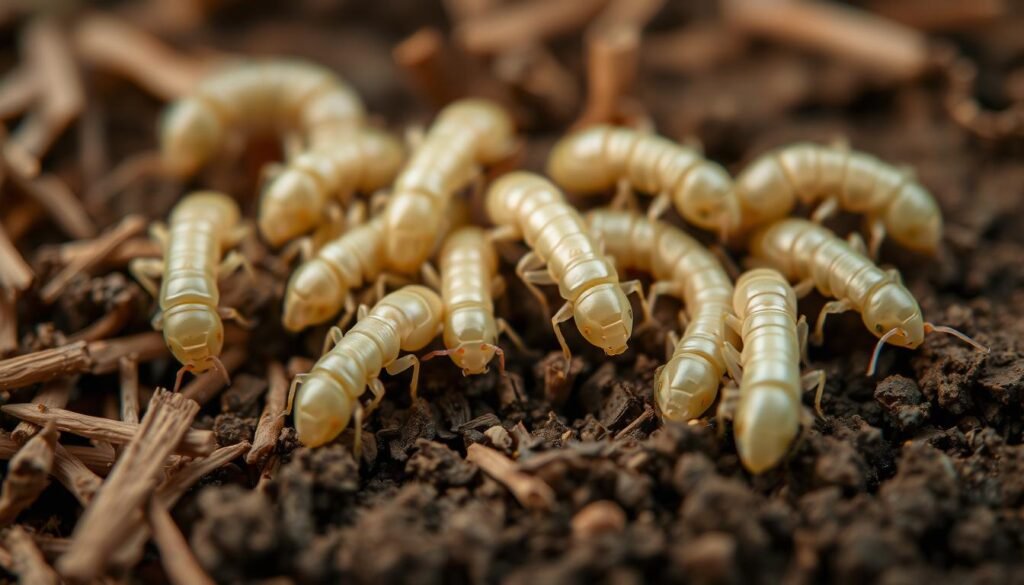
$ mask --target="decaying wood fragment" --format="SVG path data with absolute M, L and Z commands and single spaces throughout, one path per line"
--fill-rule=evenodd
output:
M 186 397 L 195 401 L 203 406 L 218 395 L 228 384 L 223 372 L 215 369 L 201 374 L 181 389 L 181 393 Z M 238 369 L 244 362 L 247 357 L 246 350 L 242 347 L 236 346 L 228 349 L 220 358 L 225 370 L 230 373 Z
M 102 479 L 66 448 L 62 445 L 55 444 L 53 467 L 51 474 L 84 506 L 89 505 L 102 483 Z
M 120 417 L 123 422 L 137 424 L 140 419 L 138 368 L 137 356 L 134 354 L 122 357 L 119 361 L 120 381 Z
M 204 571 L 192 553 L 186 540 L 172 519 L 168 510 L 157 502 L 153 501 L 148 507 L 148 520 L 155 542 L 160 554 L 160 560 L 170 582 L 176 585 L 213 585 L 214 581 Z
M 0 526 L 5 526 L 13 522 L 19 513 L 33 503 L 49 482 L 48 477 L 53 466 L 54 450 L 58 434 L 54 424 L 50 423 L 41 432 L 31 439 L 11 458 L 0 494 Z
M 584 111 L 574 126 L 578 128 L 593 124 L 604 123 L 616 124 L 628 120 L 626 101 L 632 92 L 636 80 L 639 58 L 640 34 L 638 29 L 625 26 L 606 26 L 592 29 L 587 36 L 587 99 Z
M 130 215 L 122 220 L 117 226 L 98 237 L 91 254 L 82 255 L 74 262 L 67 265 L 49 282 L 44 286 L 39 297 L 46 303 L 53 303 L 75 276 L 90 269 L 98 264 L 119 245 L 126 240 L 141 233 L 147 225 L 145 218 L 137 215 Z
M 568 34 L 583 27 L 605 4 L 607 0 L 529 0 L 524 2 L 510 3 L 465 20 L 455 29 L 455 38 L 469 52 L 479 54 L 495 54 L 525 46 L 536 45 L 550 38 Z
M 265 404 L 257 425 L 252 446 L 246 458 L 247 464 L 258 467 L 263 465 L 268 457 L 274 450 L 284 424 L 284 415 L 289 384 L 283 366 L 278 362 L 272 362 L 268 365 L 267 374 L 269 381 L 269 386 L 265 399 Z
M 485 472 L 507 488 L 525 508 L 548 510 L 555 504 L 555 494 L 551 487 L 541 479 L 527 474 L 519 470 L 517 464 L 502 453 L 478 443 L 474 443 L 467 448 L 467 460 L 477 465 Z
M 20 388 L 47 381 L 88 371 L 92 365 L 87 342 L 79 341 L 55 348 L 40 351 L 0 361 L 0 390 L 10 390 Z
M 42 405 L 48 408 L 62 408 L 66 406 L 71 392 L 77 381 L 75 377 L 55 380 L 43 385 L 32 399 L 30 403 Z M 36 434 L 41 427 L 22 420 L 11 433 L 11 438 L 19 444 L 23 444 Z
M 57 573 L 46 563 L 45 559 L 30 534 L 20 526 L 13 526 L 3 534 L 3 543 L 10 555 L 10 571 L 18 575 L 20 583 L 36 585 L 57 585 L 61 582 Z

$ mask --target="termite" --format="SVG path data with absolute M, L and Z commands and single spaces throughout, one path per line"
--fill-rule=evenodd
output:
M 669 420 L 684 421 L 695 418 L 704 412 L 714 401 L 726 368 L 722 353 L 726 335 L 723 318 L 732 314 L 731 307 L 733 288 L 729 277 L 716 257 L 702 245 L 679 229 L 664 222 L 650 220 L 631 212 L 602 209 L 589 212 L 586 217 L 592 233 L 606 243 L 608 252 L 621 267 L 650 272 L 655 280 L 650 289 L 647 304 L 652 311 L 659 295 L 668 294 L 682 298 L 689 319 L 682 338 L 673 340 L 671 354 L 666 364 L 656 371 L 654 397 L 663 417 Z
M 425 360 L 441 355 L 448 355 L 466 376 L 485 373 L 491 360 L 497 355 L 500 362 L 500 370 L 504 370 L 504 352 L 497 344 L 498 335 L 505 332 L 519 347 L 523 344 L 504 319 L 494 317 L 492 290 L 504 288 L 498 271 L 498 259 L 492 244 L 483 229 L 471 226 L 461 228 L 451 233 L 446 239 L 439 256 L 441 296 L 445 306 L 444 339 L 445 349 L 431 352 L 420 359 Z
M 178 386 L 185 371 L 202 372 L 215 368 L 228 376 L 219 359 L 224 340 L 223 317 L 244 321 L 234 308 L 219 307 L 218 276 L 248 265 L 242 256 L 233 251 L 221 260 L 224 251 L 235 245 L 248 231 L 240 222 L 240 212 L 236 203 L 229 196 L 215 192 L 195 192 L 183 198 L 172 211 L 168 228 L 155 223 L 150 232 L 163 248 L 163 259 L 135 259 L 129 269 L 146 290 L 158 298 L 160 311 L 153 320 L 154 329 L 162 329 L 166 343 L 173 355 L 183 366 L 178 373 Z M 163 277 L 158 293 L 153 279 Z
M 878 356 L 884 343 L 912 349 L 919 347 L 928 333 L 939 332 L 953 335 L 983 351 L 987 349 L 957 330 L 924 321 L 921 310 L 915 298 L 903 285 L 898 271 L 880 269 L 865 255 L 863 243 L 855 233 L 848 243 L 820 225 L 803 219 L 789 218 L 759 229 L 751 237 L 750 250 L 755 263 L 775 268 L 792 281 L 798 282 L 794 289 L 801 298 L 815 288 L 824 296 L 836 299 L 825 304 L 819 315 L 815 328 L 814 341 L 821 343 L 826 316 L 856 309 L 869 331 L 879 338 L 868 368 L 868 375 L 873 375 Z
M 392 268 L 406 274 L 416 272 L 430 255 L 445 228 L 445 218 L 452 196 L 481 174 L 481 165 L 492 164 L 509 156 L 515 147 L 514 126 L 509 114 L 495 103 L 480 99 L 464 99 L 447 106 L 441 113 L 398 177 L 384 211 L 386 234 L 386 254 Z
M 362 418 L 376 407 L 384 395 L 384 387 L 379 377 L 382 368 L 392 376 L 412 367 L 411 394 L 415 400 L 418 384 L 419 362 L 414 353 L 399 357 L 401 351 L 413 352 L 423 348 L 440 332 L 443 316 L 443 303 L 436 293 L 424 286 L 410 285 L 386 295 L 368 312 L 361 306 L 359 321 L 343 336 L 338 328 L 333 328 L 327 342 L 333 344 L 316 363 L 310 372 L 296 377 L 292 384 L 294 395 L 294 420 L 299 440 L 305 445 L 313 447 L 325 444 L 341 434 L 355 413 L 357 436 L 357 451 Z M 368 386 L 374 398 L 365 409 L 358 400 Z
M 492 221 L 499 227 L 492 234 L 493 239 L 523 239 L 531 250 L 517 263 L 516 272 L 539 302 L 547 315 L 547 300 L 536 285 L 558 285 L 560 295 L 566 302 L 550 320 L 566 360 L 566 373 L 572 356 L 559 325 L 572 317 L 585 339 L 609 355 L 617 355 L 625 351 L 632 332 L 633 312 L 626 294 L 642 292 L 639 281 L 620 283 L 613 261 L 604 254 L 577 210 L 566 202 L 563 194 L 548 180 L 528 172 L 513 172 L 503 176 L 493 183 L 486 196 L 486 207 Z
M 195 173 L 221 149 L 233 133 L 270 133 L 293 132 L 315 144 L 319 133 L 329 133 L 358 126 L 365 118 L 364 106 L 352 88 L 327 69 L 305 62 L 290 60 L 268 60 L 231 65 L 212 74 L 201 82 L 191 94 L 173 103 L 165 113 L 160 126 L 160 140 L 164 168 L 173 175 L 187 177 Z
M 682 217 L 700 228 L 716 231 L 723 240 L 738 228 L 740 220 L 740 205 L 729 174 L 720 165 L 704 158 L 697 149 L 680 145 L 662 137 L 626 128 L 599 125 L 568 135 L 556 145 L 549 156 L 547 171 L 557 185 L 571 192 L 584 194 L 604 191 L 618 184 L 625 194 L 630 186 L 657 196 L 649 207 L 648 216 L 655 220 L 672 204 Z
M 801 390 L 808 386 L 817 386 L 819 397 L 825 382 L 824 371 L 817 370 L 801 375 L 800 362 L 807 340 L 807 325 L 805 320 L 797 318 L 797 297 L 789 283 L 778 271 L 762 268 L 743 273 L 737 282 L 733 300 L 734 315 L 726 316 L 726 323 L 742 340 L 742 354 L 729 342 L 725 340 L 723 351 L 730 375 L 739 386 L 739 397 L 735 413 L 734 434 L 740 459 L 747 469 L 756 475 L 775 466 L 789 449 L 799 432 L 802 409 Z
M 741 200 L 744 229 L 765 224 L 789 215 L 798 199 L 808 205 L 821 201 L 812 218 L 819 223 L 840 208 L 849 212 L 865 214 L 869 227 L 869 252 L 873 258 L 886 234 L 902 245 L 914 251 L 930 253 L 936 249 L 941 238 L 943 222 L 940 209 L 932 195 L 914 179 L 911 172 L 894 167 L 868 154 L 839 146 L 827 146 L 801 142 L 770 151 L 752 162 L 736 179 L 736 190 Z
M 274 173 L 263 189 L 258 216 L 258 226 L 265 240 L 273 246 L 278 246 L 313 229 L 322 223 L 325 210 L 329 202 L 334 199 L 344 203 L 356 192 L 368 193 L 387 185 L 395 178 L 404 156 L 404 151 L 399 141 L 387 133 L 370 128 L 359 128 L 353 131 L 336 133 L 329 138 L 320 140 L 309 149 L 292 158 L 285 167 Z
M 283 308 L 283 325 L 289 330 L 294 332 L 329 320 L 345 307 L 348 316 L 355 311 L 355 302 L 351 291 L 365 283 L 376 279 L 384 269 L 384 219 L 378 216 L 366 223 L 355 227 L 320 248 L 312 258 L 302 263 L 293 273 L 287 285 Z

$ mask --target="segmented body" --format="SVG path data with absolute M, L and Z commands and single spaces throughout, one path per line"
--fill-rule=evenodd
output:
M 464 99 L 451 104 L 443 110 L 398 177 L 384 213 L 387 233 L 387 256 L 391 267 L 402 273 L 414 273 L 430 255 L 444 228 L 445 216 L 452 196 L 480 174 L 480 166 L 494 163 L 510 155 L 514 146 L 514 125 L 508 114 L 497 104 L 481 99 Z
M 165 340 L 172 353 L 185 368 L 197 372 L 206 371 L 214 366 L 213 359 L 220 355 L 224 338 L 224 330 L 218 310 L 219 294 L 217 282 L 217 270 L 223 253 L 240 218 L 240 212 L 236 203 L 226 195 L 214 192 L 196 192 L 182 199 L 172 211 L 163 257 L 164 271 L 158 298 Z
M 289 60 L 270 60 L 243 63 L 227 67 L 214 73 L 199 84 L 193 93 L 173 103 L 167 111 L 161 123 L 160 132 L 162 154 L 166 168 L 178 176 L 189 176 L 211 159 L 233 133 L 259 134 L 296 132 L 310 143 L 317 143 L 317 134 L 328 134 L 347 128 L 354 128 L 363 122 L 365 114 L 363 105 L 352 88 L 327 69 L 305 62 Z
M 463 227 L 448 235 L 440 255 L 442 297 L 445 307 L 444 343 L 452 360 L 468 374 L 482 374 L 495 354 L 498 334 L 491 291 L 492 284 L 498 268 L 498 260 L 492 245 L 488 240 L 484 231 L 476 227 Z
M 728 335 L 722 320 L 730 313 L 733 291 L 731 281 L 717 258 L 698 242 L 677 228 L 662 222 L 650 220 L 633 213 L 607 210 L 596 210 L 587 214 L 586 219 L 594 235 L 606 242 L 607 250 L 620 266 L 649 272 L 658 283 L 683 300 L 689 319 L 684 333 L 664 367 L 660 368 L 656 377 L 654 395 L 663 417 L 670 420 L 685 421 L 699 416 L 714 401 L 726 369 L 722 354 L 722 346 Z
M 591 193 L 605 191 L 624 179 L 640 191 L 668 196 L 681 216 L 697 226 L 724 234 L 737 230 L 740 218 L 740 207 L 729 174 L 719 164 L 706 160 L 696 149 L 685 147 L 659 136 L 611 126 L 595 126 L 563 138 L 554 148 L 548 160 L 548 173 L 558 185 L 572 192 Z
M 852 309 L 858 311 L 869 330 L 879 338 L 893 330 L 900 328 L 903 332 L 888 338 L 888 343 L 913 349 L 922 343 L 925 331 L 922 313 L 916 300 L 894 274 L 880 269 L 869 259 L 824 227 L 803 219 L 791 218 L 781 220 L 754 233 L 750 242 L 750 250 L 753 257 L 778 270 L 792 281 L 811 281 L 821 294 L 847 302 Z
M 559 288 L 560 296 L 568 302 L 579 330 L 588 341 L 612 355 L 625 351 L 632 330 L 633 316 L 631 307 L 620 285 L 618 275 L 612 262 L 601 250 L 578 211 L 568 203 L 555 185 L 540 176 L 525 172 L 514 172 L 505 175 L 493 183 L 486 197 L 487 210 L 492 221 L 500 226 L 508 226 L 517 230 L 531 250 L 547 267 L 547 272 Z
M 776 465 L 788 450 L 799 431 L 801 407 L 800 347 L 797 326 L 797 298 L 788 281 L 777 271 L 769 269 L 755 269 L 742 275 L 736 285 L 733 308 L 742 325 L 742 378 L 739 382 L 740 396 L 735 415 L 734 434 L 738 452 L 743 463 L 752 473 L 760 473 Z
M 285 293 L 283 323 L 288 330 L 298 331 L 310 326 L 328 321 L 341 310 L 351 290 L 375 279 L 384 269 L 384 239 L 383 218 L 377 217 L 365 224 L 357 226 L 336 239 L 321 247 L 313 258 L 301 264 L 292 274 Z
M 308 375 L 304 377 L 295 397 L 294 415 L 299 441 L 308 446 L 318 446 L 330 441 L 345 429 L 367 385 L 376 381 L 382 369 L 395 362 L 401 351 L 416 351 L 427 345 L 437 333 L 443 317 L 443 303 L 436 293 L 422 286 L 411 285 L 389 294 L 382 299 L 338 341 L 335 346 L 318 360 Z
M 262 235 L 271 245 L 278 246 L 311 230 L 321 223 L 328 202 L 333 198 L 345 204 L 355 192 L 372 192 L 390 183 L 396 175 L 404 157 L 404 150 L 399 141 L 385 132 L 365 127 L 346 132 L 339 132 L 320 140 L 309 149 L 292 158 L 283 170 L 265 185 L 260 202 L 258 225 Z
M 885 232 L 900 244 L 913 250 L 931 252 L 937 247 L 942 231 L 941 211 L 931 194 L 913 178 L 911 173 L 894 167 L 868 154 L 844 148 L 824 146 L 810 143 L 796 143 L 766 153 L 749 165 L 736 179 L 736 190 L 742 203 L 744 228 L 750 228 L 788 216 L 798 200 L 808 204 L 834 197 L 839 207 L 849 212 L 866 214 L 869 220 L 884 226 Z

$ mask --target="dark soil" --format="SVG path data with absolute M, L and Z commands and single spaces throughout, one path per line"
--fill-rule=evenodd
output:
M 853 146 L 914 170 L 944 209 L 948 233 L 936 258 L 919 257 L 886 243 L 881 262 L 898 266 L 929 320 L 961 329 L 992 349 L 987 356 L 946 336 L 931 336 L 917 352 L 885 348 L 876 379 L 863 375 L 875 340 L 852 313 L 829 320 L 824 346 L 812 349 L 811 360 L 828 372 L 822 418 L 814 417 L 782 466 L 756 477 L 741 467 L 730 433 L 710 412 L 690 425 L 662 424 L 654 411 L 650 388 L 677 305 L 665 301 L 658 313 L 662 328 L 642 334 L 625 355 L 607 359 L 565 328 L 576 356 L 567 382 L 554 375 L 561 366 L 547 322 L 506 264 L 510 288 L 497 307 L 539 353 L 525 356 L 509 348 L 506 373 L 464 378 L 447 359 L 424 363 L 419 402 L 409 401 L 407 374 L 385 380 L 389 396 L 365 425 L 363 458 L 351 455 L 352 431 L 319 450 L 300 447 L 288 422 L 268 469 L 247 468 L 243 459 L 206 477 L 175 506 L 174 515 L 203 567 L 219 582 L 250 582 L 285 576 L 297 582 L 398 583 L 856 583 L 1024 583 L 1024 420 L 1022 416 L 1024 313 L 1024 159 L 1021 144 L 983 142 L 953 122 L 944 110 L 941 74 L 892 85 L 823 58 L 759 43 L 701 74 L 677 75 L 641 70 L 637 92 L 660 132 L 677 139 L 698 138 L 708 154 L 734 172 L 769 147 L 801 139 L 827 141 L 845 136 Z M 211 47 L 247 54 L 291 53 L 337 69 L 358 88 L 370 110 L 394 130 L 428 122 L 434 112 L 411 92 L 391 60 L 390 48 L 423 25 L 449 29 L 441 6 L 411 1 L 360 4 L 306 1 L 286 10 L 273 3 L 225 2 L 202 27 L 165 34 L 180 48 Z M 225 294 L 258 322 L 233 390 L 205 406 L 200 420 L 224 445 L 251 439 L 261 408 L 267 361 L 317 356 L 325 328 L 290 337 L 279 325 L 279 303 L 288 269 L 254 242 L 260 287 L 232 279 Z M 25 297 L 18 310 L 22 351 L 60 344 L 53 331 L 71 334 L 109 310 L 114 291 L 128 290 L 138 313 L 119 334 L 146 330 L 152 305 L 127 277 L 99 272 L 70 288 L 51 309 Z M 123 80 L 95 72 L 87 77 L 90 102 L 105 126 L 111 162 L 154 146 L 160 104 Z M 231 168 L 213 170 L 187 187 L 150 182 L 133 186 L 93 212 L 105 227 L 131 211 L 162 219 L 180 194 L 196 186 L 226 188 L 254 213 L 256 169 L 272 155 L 251 150 Z M 551 511 L 529 511 L 464 456 L 470 443 L 483 443 L 516 458 L 523 470 L 546 481 L 558 496 Z M 1003 79 L 1021 72 L 1024 43 L 980 29 L 947 36 L 975 58 L 983 74 L 978 90 L 989 101 L 1003 100 Z M 560 116 L 539 97 L 516 90 L 528 119 L 524 167 L 541 172 L 548 148 L 576 116 Z M 81 510 L 56 483 L 18 520 L 42 533 L 68 537 Z M 83 376 L 68 408 L 98 415 L 116 395 L 117 376 Z M 655 33 L 714 16 L 709 2 L 677 2 L 665 7 L 647 28 Z M 85 190 L 72 130 L 44 161 L 78 192 Z M 578 32 L 553 41 L 549 47 L 582 85 L 583 64 Z M 29 260 L 65 238 L 45 221 L 16 243 Z M 139 366 L 144 387 L 172 384 L 176 363 L 154 362 Z M 154 548 L 129 580 L 162 579 Z M 10 21 L 1 32 L 5 59 L 14 60 L 20 21 Z M 822 301 L 811 297 L 800 308 L 813 319 Z M 33 263 L 43 283 L 53 276 L 41 259 Z M 32 390 L 12 395 L 10 402 L 28 401 Z M 502 253 L 513 261 L 520 250 L 513 245 Z

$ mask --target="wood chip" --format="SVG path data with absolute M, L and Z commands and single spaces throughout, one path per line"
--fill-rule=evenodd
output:
M 66 406 L 71 392 L 77 382 L 77 378 L 72 378 L 56 380 L 43 385 L 30 402 L 49 408 L 62 408 Z M 11 433 L 11 438 L 19 444 L 23 444 L 38 433 L 40 426 L 22 420 Z
M 467 460 L 477 465 L 485 472 L 507 488 L 525 508 L 540 510 L 550 510 L 555 502 L 555 494 L 551 487 L 541 479 L 522 472 L 514 461 L 497 451 L 478 443 L 473 443 L 467 449 Z
M 165 459 L 172 453 L 174 446 L 185 441 L 192 422 L 199 409 L 199 405 L 178 394 L 157 390 L 143 419 L 136 432 L 92 503 L 85 511 L 75 528 L 70 549 L 58 562 L 58 570 L 65 578 L 81 580 L 93 579 L 102 573 L 112 553 L 118 549 L 131 530 L 133 517 L 140 515 L 148 499 L 159 483 Z
M 169 512 L 165 507 L 154 501 L 148 506 L 148 518 L 155 542 L 160 554 L 160 560 L 170 582 L 176 585 L 213 585 L 214 581 L 204 571 L 192 553 L 187 542 L 171 517 Z
M 19 576 L 19 583 L 37 585 L 58 585 L 61 581 L 54 569 L 48 565 L 39 549 L 36 545 L 31 535 L 20 526 L 14 526 L 6 531 L 3 536 L 3 544 L 9 552 L 11 557 L 11 564 L 10 571 Z
M 0 390 L 10 390 L 25 387 L 34 384 L 89 371 L 92 363 L 86 342 L 80 341 L 59 347 L 40 351 L 0 361 Z
M 93 374 L 105 374 L 114 372 L 119 369 L 121 358 L 128 355 L 135 355 L 138 362 L 143 363 L 170 356 L 162 334 L 154 331 L 88 343 L 88 352 L 92 362 L 89 372 Z M 226 339 L 231 340 L 230 329 L 226 333 Z
M 524 2 L 510 3 L 463 21 L 455 30 L 455 38 L 467 51 L 477 54 L 494 54 L 526 46 L 539 44 L 548 39 L 568 34 L 580 29 L 605 5 L 606 0 L 529 0 Z
M 0 495 L 0 526 L 5 526 L 13 522 L 20 512 L 32 504 L 49 483 L 48 478 L 53 465 L 54 449 L 58 435 L 55 427 L 52 423 L 46 425 L 43 431 L 28 441 L 10 460 Z
M 140 419 L 138 367 L 137 354 L 132 354 L 119 359 L 120 383 L 120 417 L 123 422 L 137 424 Z
M 39 297 L 47 304 L 54 302 L 76 275 L 89 269 L 98 264 L 120 244 L 124 241 L 142 232 L 147 224 L 146 219 L 138 215 L 128 215 L 118 225 L 97 238 L 92 253 L 79 257 L 77 261 L 69 264 L 43 287 Z
M 68 449 L 58 443 L 55 447 L 52 474 L 84 507 L 89 505 L 102 484 L 102 479 L 77 457 L 67 450 Z
M 113 444 L 127 444 L 132 440 L 140 426 L 130 423 L 86 415 L 59 408 L 49 409 L 36 405 L 24 403 L 4 405 L 0 410 L 14 417 L 41 425 L 53 421 L 58 430 Z M 179 443 L 172 444 L 168 448 L 179 454 L 191 456 L 205 456 L 213 452 L 217 446 L 213 431 L 189 429 Z M 163 394 L 159 392 L 154 395 L 153 401 Z
M 289 381 L 281 364 L 275 361 L 268 365 L 267 375 L 269 380 L 269 388 L 266 395 L 264 408 L 257 424 L 252 447 L 246 458 L 247 465 L 261 467 L 276 448 L 277 442 L 284 424 L 286 400 L 289 387 Z

